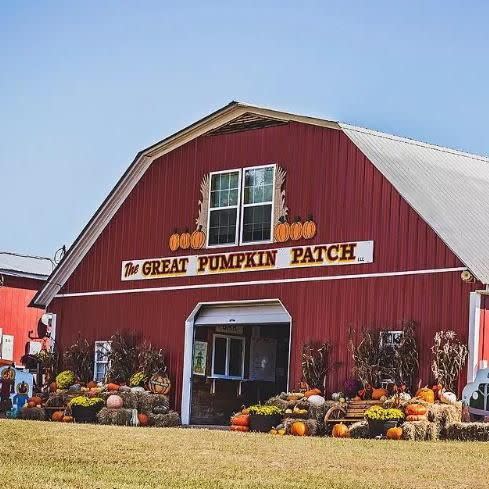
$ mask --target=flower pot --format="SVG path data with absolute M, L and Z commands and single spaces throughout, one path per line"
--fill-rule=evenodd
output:
M 392 428 L 397 426 L 399 420 L 376 420 L 368 419 L 369 430 L 371 437 L 381 436 L 385 436 L 388 429 Z
M 97 423 L 97 414 L 103 406 L 103 404 L 88 407 L 82 406 L 75 406 L 77 405 L 71 407 L 72 413 L 74 420 L 78 423 Z
M 282 418 L 281 415 L 270 415 L 250 414 L 249 421 L 250 431 L 257 432 L 269 432 L 272 428 L 280 423 Z

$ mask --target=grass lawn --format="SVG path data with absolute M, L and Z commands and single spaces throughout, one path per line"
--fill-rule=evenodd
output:
M 0 481 L 3 488 L 103 488 L 163 487 L 194 488 L 305 488 L 326 487 L 332 489 L 402 488 L 417 489 L 451 488 L 484 489 L 489 488 L 489 443 L 435 442 L 414 442 L 292 437 L 204 430 L 114 427 L 12 420 L 0 420 Z

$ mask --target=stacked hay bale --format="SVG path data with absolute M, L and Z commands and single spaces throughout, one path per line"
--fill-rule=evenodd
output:
M 473 422 L 463 423 L 465 422 L 455 422 L 448 425 L 445 432 L 445 438 L 449 440 L 468 441 L 489 441 L 489 423 Z
M 30 420 L 37 420 L 42 421 L 46 420 L 46 410 L 39 406 L 31 407 L 27 406 L 23 406 L 20 411 L 20 415 L 21 419 Z
M 287 418 L 285 418 L 283 422 L 284 427 L 288 435 L 292 434 L 291 429 L 292 425 L 296 422 L 303 422 L 306 426 L 306 434 L 309 436 L 316 436 L 319 434 L 318 427 L 318 422 L 314 419 Z
M 350 437 L 353 438 L 359 439 L 360 438 L 370 438 L 370 433 L 368 423 L 367 421 L 360 421 L 353 423 L 349 428 Z

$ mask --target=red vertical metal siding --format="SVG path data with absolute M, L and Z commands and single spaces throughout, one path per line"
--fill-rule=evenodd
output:
M 233 281 L 278 279 L 458 267 L 463 265 L 389 183 L 342 132 L 298 123 L 224 135 L 200 137 L 155 161 L 98 239 L 65 286 L 62 292 L 82 292 L 207 283 L 216 284 Z M 58 314 L 58 340 L 66 345 L 80 332 L 93 340 L 107 338 L 117 329 L 133 329 L 169 351 L 169 368 L 176 386 L 177 407 L 181 390 L 184 321 L 198 302 L 277 298 L 283 302 L 293 318 L 292 383 L 298 382 L 300 375 L 300 350 L 303 342 L 311 339 L 328 340 L 335 346 L 334 360 L 342 364 L 329 388 L 339 388 L 351 368 L 347 344 L 349 329 L 398 325 L 402 320 L 415 319 L 420 323 L 419 336 L 422 363 L 421 378 L 429 382 L 429 350 L 434 332 L 439 329 L 453 328 L 466 340 L 467 333 L 469 292 L 477 287 L 461 282 L 458 271 L 444 274 L 330 281 L 186 290 L 56 299 L 50 308 Z M 318 226 L 317 236 L 306 244 L 314 244 L 358 240 L 374 240 L 374 263 L 336 267 L 285 270 L 128 282 L 120 281 L 121 261 L 131 259 L 171 256 L 166 241 L 175 228 L 192 228 L 197 215 L 201 176 L 211 171 L 264 164 L 274 162 L 287 170 L 286 197 L 291 216 L 313 214 Z M 250 250 L 266 246 L 246 246 Z M 234 251 L 235 246 L 218 251 Z
M 41 287 L 42 282 L 29 279 L 5 276 L 5 283 L 3 287 L 0 287 L 0 326 L 5 334 L 14 335 L 14 361 L 19 363 L 21 358 L 25 353 L 26 342 L 30 341 L 28 337 L 28 332 L 32 330 L 36 335 L 38 322 L 44 311 L 37 309 L 27 307 L 37 291 Z
M 481 297 L 480 321 L 479 344 L 479 360 L 489 360 L 489 296 L 483 295 Z

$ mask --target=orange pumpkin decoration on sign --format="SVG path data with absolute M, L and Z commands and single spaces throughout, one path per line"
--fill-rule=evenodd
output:
M 307 427 L 305 423 L 301 421 L 296 421 L 291 425 L 290 429 L 290 433 L 295 436 L 305 436 L 307 433 Z
M 317 227 L 316 223 L 313 220 L 312 215 L 310 215 L 307 221 L 303 224 L 302 229 L 302 237 L 305 239 L 311 239 L 316 235 Z
M 276 242 L 285 242 L 289 239 L 290 235 L 290 226 L 285 217 L 284 216 L 280 217 L 279 222 L 275 227 L 274 236 Z
M 206 236 L 205 238 L 205 234 L 202 230 L 201 226 L 199 225 L 198 229 L 194 231 L 191 235 L 190 240 L 190 244 L 192 249 L 200 249 L 204 247 Z
M 179 244 L 181 249 L 188 249 L 190 246 L 191 240 L 191 236 L 187 228 L 184 233 L 181 234 L 179 240 Z
M 332 432 L 332 436 L 336 438 L 348 438 L 350 435 L 348 427 L 342 423 L 339 423 L 334 425 Z
M 386 435 L 387 439 L 392 440 L 400 440 L 402 436 L 403 432 L 402 428 L 398 427 L 388 428 Z
M 297 217 L 295 222 L 290 225 L 290 239 L 296 241 L 294 240 L 299 240 L 302 236 L 302 231 L 303 225 L 300 219 L 300 217 Z
M 177 231 L 176 228 L 174 232 L 170 237 L 169 240 L 169 247 L 171 251 L 177 251 L 180 246 L 180 236 Z
M 429 388 L 425 387 L 420 389 L 416 392 L 416 397 L 428 403 L 434 403 L 435 401 L 435 394 L 433 390 Z
M 406 406 L 405 410 L 405 414 L 408 415 L 424 416 L 427 412 L 427 410 L 426 406 L 419 404 L 410 404 Z

